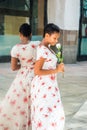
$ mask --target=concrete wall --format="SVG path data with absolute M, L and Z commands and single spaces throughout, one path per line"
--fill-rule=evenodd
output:
M 52 22 L 58 25 L 61 29 L 61 36 L 60 41 L 63 47 L 64 62 L 67 63 L 75 63 L 77 61 L 78 45 L 78 37 L 79 25 L 80 9 L 80 0 L 54 0 L 54 1 L 52 0 L 48 0 L 48 21 L 49 23 Z

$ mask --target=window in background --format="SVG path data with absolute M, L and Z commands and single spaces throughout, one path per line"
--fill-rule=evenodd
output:
M 19 42 L 19 35 L 18 37 L 19 32 L 18 30 L 20 25 L 25 22 L 31 24 L 33 37 L 32 39 L 35 40 L 41 40 L 43 32 L 44 24 L 45 22 L 46 24 L 46 8 L 47 0 L 0 0 L 0 62 L 1 62 L 3 58 L 1 57 L 5 56 L 9 56 L 10 54 L 11 47 L 15 44 Z M 45 8 L 45 12 L 44 10 Z M 5 58 L 4 59 L 5 61 Z M 7 60 L 8 62 L 8 59 Z

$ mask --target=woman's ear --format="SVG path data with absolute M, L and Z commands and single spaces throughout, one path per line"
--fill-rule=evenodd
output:
M 29 37 L 30 37 L 30 41 L 32 37 L 32 32 Z
M 46 32 L 45 37 L 48 38 L 49 36 L 48 32 L 47 34 Z
M 32 33 L 31 32 L 30 37 L 32 37 Z

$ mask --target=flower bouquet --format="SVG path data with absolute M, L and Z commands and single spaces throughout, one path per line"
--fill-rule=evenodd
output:
M 63 62 L 62 50 L 62 46 L 59 42 L 57 45 L 56 43 L 57 53 L 56 51 L 56 56 L 58 61 L 56 62 L 61 63 Z M 62 72 L 63 75 L 62 76 L 64 77 L 64 72 Z
M 62 46 L 59 42 L 58 44 L 56 44 L 57 51 L 56 52 L 56 56 L 58 61 L 56 62 L 61 63 L 63 62 L 62 51 Z
M 51 48 L 54 52 L 57 58 L 57 62 L 58 64 L 63 62 L 62 49 L 62 45 L 59 43 L 57 43 L 56 46 L 51 46 Z M 63 76 L 64 78 L 64 72 L 62 72 Z

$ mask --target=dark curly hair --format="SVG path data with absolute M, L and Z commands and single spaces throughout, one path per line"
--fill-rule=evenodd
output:
M 20 26 L 19 31 L 23 36 L 30 38 L 31 36 L 31 27 L 28 23 L 24 23 Z
M 46 33 L 50 34 L 50 35 L 55 32 L 60 33 L 60 28 L 56 25 L 52 23 L 50 23 L 46 25 L 44 29 L 43 37 L 44 37 Z

